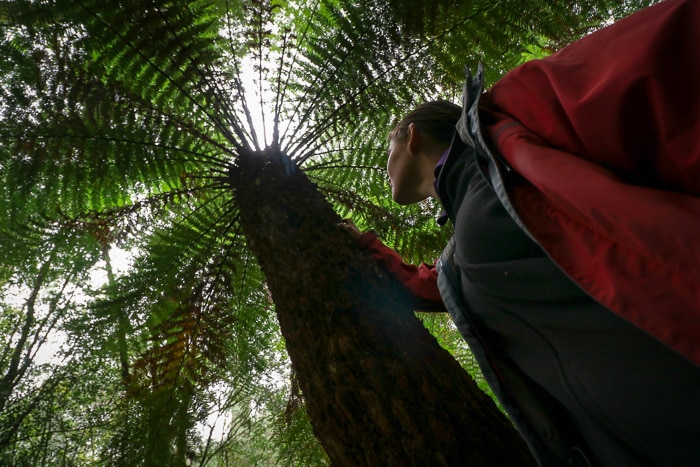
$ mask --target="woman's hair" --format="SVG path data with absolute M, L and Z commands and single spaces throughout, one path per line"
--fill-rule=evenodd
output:
M 455 130 L 455 126 L 461 115 L 462 110 L 460 106 L 447 101 L 439 100 L 421 104 L 403 118 L 389 134 L 389 140 L 398 140 L 405 139 L 408 135 L 408 127 L 412 122 L 418 130 L 432 138 L 437 144 L 442 144 L 446 147 L 450 145 Z

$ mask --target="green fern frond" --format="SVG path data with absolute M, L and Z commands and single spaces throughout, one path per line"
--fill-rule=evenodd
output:
M 104 451 L 105 458 L 143 462 L 151 454 L 185 449 L 182 438 L 202 416 L 216 381 L 235 384 L 242 398 L 271 367 L 281 345 L 264 279 L 241 233 L 230 173 L 239 156 L 273 151 L 287 154 L 310 176 L 342 216 L 354 218 L 364 228 L 371 228 L 412 262 L 433 260 L 448 234 L 435 228 L 436 206 L 427 204 L 402 209 L 391 202 L 385 180 L 387 134 L 397 119 L 419 102 L 440 98 L 458 101 L 465 63 L 485 62 L 490 83 L 520 61 L 535 45 L 545 54 L 607 20 L 651 2 L 477 0 L 466 2 L 303 0 L 196 0 L 188 3 L 165 0 L 58 0 L 43 2 L 18 0 L 0 3 L 0 258 L 0 282 L 30 280 L 47 255 L 54 255 L 57 274 L 81 270 L 84 277 L 113 246 L 128 248 L 135 257 L 132 269 L 93 293 L 89 307 L 73 314 L 64 330 L 90 354 L 131 371 L 135 398 L 125 398 L 119 408 L 127 420 Z M 135 439 L 142 443 L 142 451 L 114 447 Z

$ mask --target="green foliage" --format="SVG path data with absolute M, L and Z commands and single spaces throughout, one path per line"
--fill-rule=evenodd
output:
M 227 174 L 241 152 L 278 148 L 304 169 L 343 216 L 353 217 L 361 227 L 374 229 L 410 261 L 433 261 L 449 234 L 431 221 L 439 208 L 428 203 L 403 209 L 390 202 L 384 169 L 387 132 L 400 116 L 420 101 L 441 98 L 457 101 L 465 63 L 485 62 L 490 82 L 523 60 L 542 56 L 606 22 L 646 5 L 649 1 L 465 1 L 225 0 L 207 1 L 15 0 L 0 4 L 0 284 L 3 311 L 0 320 L 0 463 L 11 465 L 144 465 L 150 463 L 217 465 L 275 462 L 289 466 L 325 463 L 323 453 L 313 439 L 300 396 L 286 376 L 288 365 L 264 280 L 239 230 L 237 207 Z M 470 371 L 476 373 L 464 345 L 445 319 L 431 316 L 425 322 Z M 37 359 L 37 351 L 50 335 L 61 342 L 58 360 L 46 365 Z M 208 428 L 215 413 L 227 413 L 231 422 L 214 437 Z M 126 251 L 133 264 L 126 272 L 113 269 L 117 251 Z M 90 282 L 97 271 L 108 278 L 100 283 Z

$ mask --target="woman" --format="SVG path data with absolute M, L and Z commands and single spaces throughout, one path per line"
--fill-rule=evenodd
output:
M 447 309 L 479 361 L 486 378 L 542 465 L 691 465 L 700 459 L 700 308 L 700 83 L 700 1 L 667 0 L 582 39 L 544 60 L 533 61 L 513 70 L 482 96 L 482 72 L 466 80 L 463 109 L 445 102 L 426 103 L 405 117 L 391 133 L 388 167 L 394 201 L 406 205 L 431 196 L 440 200 L 454 228 L 454 237 L 437 266 L 407 266 L 372 233 L 362 234 L 350 223 L 346 228 L 414 293 L 419 309 Z

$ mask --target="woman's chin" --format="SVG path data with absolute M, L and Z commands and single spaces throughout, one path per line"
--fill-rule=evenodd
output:
M 410 194 L 406 194 L 392 190 L 392 198 L 397 204 L 402 205 L 407 205 L 414 204 L 426 198 L 422 198 L 419 196 Z

